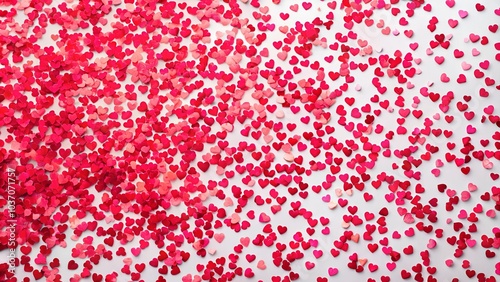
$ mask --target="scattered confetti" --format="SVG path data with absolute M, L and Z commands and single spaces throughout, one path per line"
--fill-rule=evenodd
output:
M 153 1 L 137 0 L 25 0 L 0 2 L 0 164 L 1 170 L 0 281 L 331 281 L 345 277 L 353 281 L 464 281 L 496 281 L 500 273 L 500 227 L 496 219 L 500 208 L 500 116 L 497 111 L 500 99 L 498 25 L 500 10 L 495 1 L 339 0 L 293 2 L 250 0 Z

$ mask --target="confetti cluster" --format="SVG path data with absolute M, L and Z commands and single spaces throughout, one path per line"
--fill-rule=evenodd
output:
M 333 281 L 346 278 L 350 281 L 497 281 L 500 276 L 500 183 L 500 114 L 500 31 L 500 6 L 497 1 L 351 0 L 319 1 L 209 0 L 193 1 L 105 0 L 8 0 L 0 2 L 0 163 L 1 170 L 0 281 Z

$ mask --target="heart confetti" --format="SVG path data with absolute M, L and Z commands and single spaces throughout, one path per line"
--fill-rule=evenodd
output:
M 345 278 L 351 281 L 461 281 L 465 280 L 496 281 L 500 273 L 500 228 L 496 220 L 500 205 L 500 116 L 498 112 L 500 43 L 497 33 L 500 9 L 493 1 L 355 0 L 301 1 L 218 0 L 186 1 L 105 0 L 59 1 L 26 0 L 2 2 L 0 26 L 0 157 L 2 197 L 0 281 L 328 281 Z

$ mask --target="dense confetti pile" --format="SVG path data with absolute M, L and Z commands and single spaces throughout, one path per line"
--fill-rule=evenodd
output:
M 500 183 L 500 117 L 498 112 L 500 105 L 500 6 L 497 1 L 347 0 L 301 2 L 252 0 L 151 1 L 145 0 L 5 0 L 0 2 L 0 159 L 1 172 L 0 281 L 319 281 L 460 281 L 497 281 L 500 274 Z

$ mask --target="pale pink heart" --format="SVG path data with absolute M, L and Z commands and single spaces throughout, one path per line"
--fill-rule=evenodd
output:
M 328 204 L 328 208 L 331 210 L 337 207 L 338 203 L 335 201 L 330 201 Z
M 437 243 L 434 239 L 429 239 L 429 241 L 427 245 L 427 248 L 432 249 L 436 247 Z
M 261 213 L 259 217 L 259 221 L 263 223 L 266 223 L 270 221 L 270 217 L 266 214 L 265 213 Z
M 288 143 L 284 145 L 280 148 L 286 153 L 290 153 L 292 149 L 292 146 Z
M 278 119 L 280 119 L 284 118 L 285 115 L 283 111 L 281 110 L 277 110 L 275 114 Z
M 403 219 L 405 223 L 410 224 L 415 222 L 415 220 L 412 214 L 408 213 L 404 215 L 404 219 Z
M 486 214 L 487 216 L 491 218 L 495 218 L 496 216 L 496 211 L 492 209 L 491 209 L 487 211 Z
M 219 175 L 223 175 L 225 172 L 225 168 L 221 167 L 222 166 L 217 166 L 216 170 L 216 174 Z
M 216 242 L 217 241 L 219 243 L 220 243 L 224 240 L 225 236 L 223 233 L 217 233 L 213 235 L 213 236 Z
M 233 205 L 233 201 L 230 197 L 226 197 L 224 200 L 224 206 L 227 207 L 231 206 Z
M 274 137 L 271 135 L 264 135 L 263 140 L 264 138 L 264 140 L 267 144 L 271 143 Z
M 286 153 L 283 158 L 287 161 L 289 162 L 293 162 L 295 158 L 292 154 L 288 153 Z
M 288 53 L 284 51 L 280 52 L 277 54 L 277 55 L 280 60 L 285 61 L 287 57 Z
M 453 198 L 456 194 L 456 191 L 453 189 L 447 189 L 446 191 L 446 195 L 451 198 L 452 196 Z
M 349 228 L 350 224 L 350 223 L 343 221 L 342 220 L 341 227 L 345 229 Z
M 488 170 L 493 168 L 493 164 L 490 160 L 485 158 L 484 160 L 483 158 L 482 164 L 485 169 L 489 169 Z
M 468 190 L 471 192 L 473 192 L 477 190 L 478 189 L 477 185 L 473 184 L 474 183 L 469 183 L 468 186 Z
M 398 214 L 401 216 L 403 216 L 408 213 L 408 210 L 407 209 L 402 207 L 398 207 L 397 210 Z
M 471 195 L 469 191 L 462 191 L 461 194 L 461 200 L 464 202 L 468 201 L 471 197 Z
M 242 237 L 241 239 L 240 237 L 240 242 L 243 246 L 248 247 L 250 242 L 250 238 L 248 237 Z
M 237 213 L 233 213 L 231 217 L 231 223 L 234 224 L 238 223 L 240 221 L 240 217 Z
M 465 71 L 469 70 L 472 66 L 472 65 L 465 62 L 462 62 L 461 65 L 463 70 Z
M 229 123 L 225 123 L 221 125 L 222 129 L 226 130 L 224 131 L 232 132 L 234 127 L 233 126 L 233 125 Z
M 125 258 L 124 257 L 123 262 L 125 265 L 129 265 L 129 267 L 132 263 L 134 261 L 130 258 Z

